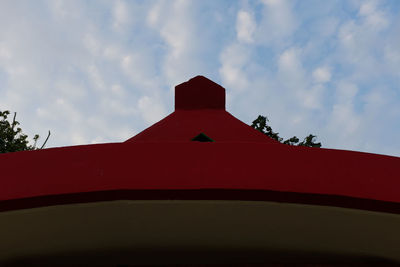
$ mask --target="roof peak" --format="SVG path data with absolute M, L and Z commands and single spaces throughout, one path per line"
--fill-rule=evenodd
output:
M 185 82 L 180 84 L 175 87 L 175 112 L 126 141 L 127 142 L 189 142 L 193 141 L 208 142 L 254 142 L 276 144 L 280 143 L 257 131 L 225 111 L 225 89 L 221 86 L 203 76 L 197 76 Z
M 221 86 L 209 79 L 203 76 L 198 76 L 194 77 L 187 81 L 176 86 L 175 89 L 175 110 L 182 110 L 205 109 L 220 109 L 225 110 L 225 89 Z

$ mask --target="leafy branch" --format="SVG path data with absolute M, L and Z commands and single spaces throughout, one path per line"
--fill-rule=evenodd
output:
M 49 138 L 51 133 L 49 132 L 45 141 L 40 148 L 36 147 L 38 141 L 40 137 L 37 133 L 33 138 L 34 144 L 29 146 L 28 136 L 22 133 L 22 129 L 17 126 L 21 124 L 16 120 L 16 112 L 14 113 L 13 118 L 11 122 L 7 119 L 10 114 L 10 111 L 6 110 L 7 111 L 0 111 L 0 153 L 4 153 L 20 151 L 32 150 L 43 149 Z
M 252 127 L 257 130 L 271 138 L 281 143 L 289 145 L 303 146 L 310 147 L 316 147 L 320 148 L 321 147 L 321 143 L 316 143 L 315 140 L 316 136 L 311 134 L 306 137 L 300 142 L 299 138 L 295 136 L 283 141 L 283 138 L 279 137 L 279 133 L 273 131 L 271 127 L 266 123 L 269 122 L 269 121 L 267 117 L 259 115 L 257 119 L 252 122 L 251 127 Z

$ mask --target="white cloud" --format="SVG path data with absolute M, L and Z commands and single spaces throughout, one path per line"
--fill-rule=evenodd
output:
M 94 56 L 98 56 L 101 50 L 101 42 L 91 33 L 86 33 L 86 34 L 83 39 L 83 43 L 86 49 Z
M 147 15 L 147 22 L 150 26 L 155 27 L 158 25 L 160 18 L 162 6 L 162 2 L 158 1 L 151 7 Z
M 366 26 L 367 24 L 371 31 L 371 29 L 377 30 L 381 30 L 385 28 L 388 24 L 388 21 L 385 16 L 384 12 L 378 9 L 377 4 L 378 6 L 378 2 L 374 0 L 370 1 L 367 1 L 362 3 L 359 10 L 359 15 L 365 17 Z
M 396 143 L 383 140 L 398 135 L 400 115 L 398 90 L 400 65 L 400 29 L 395 6 L 390 2 L 371 1 L 333 2 L 322 13 L 314 11 L 310 3 L 276 0 L 231 2 L 227 1 L 101 1 L 95 4 L 79 1 L 51 1 L 30 2 L 0 1 L 0 25 L 10 25 L 0 28 L 0 108 L 17 111 L 24 131 L 31 136 L 35 133 L 45 136 L 48 130 L 53 131 L 48 146 L 77 144 L 81 142 L 123 141 L 161 118 L 173 107 L 173 86 L 199 74 L 203 74 L 226 87 L 228 105 L 234 115 L 249 123 L 259 114 L 268 115 L 274 129 L 284 136 L 296 135 L 302 137 L 309 133 L 317 134 L 323 141 L 323 146 L 353 149 L 396 152 Z M 369 125 L 376 125 L 373 132 Z
M 58 112 L 58 116 L 64 119 L 64 121 L 70 121 L 74 123 L 78 123 L 82 120 L 82 115 L 79 111 L 75 105 L 68 100 L 60 97 L 56 99 L 54 104 L 53 105 L 57 106 Z
M 87 138 L 85 138 L 83 134 L 79 133 L 76 131 L 71 133 L 71 139 L 72 143 L 77 144 L 85 144 L 89 143 Z
M 3 60 L 8 60 L 12 58 L 12 56 L 11 51 L 7 48 L 5 43 L 4 42 L 0 42 L 0 58 L 3 62 Z
M 0 108 L 18 112 L 24 132 L 31 136 L 36 133 L 43 135 L 50 129 L 52 133 L 48 146 L 70 145 L 79 142 L 89 142 L 99 136 L 103 136 L 103 140 L 116 141 L 122 129 L 130 129 L 133 135 L 137 130 L 127 126 L 127 123 L 139 128 L 144 124 L 135 108 L 135 89 L 120 71 L 120 58 L 131 49 L 124 39 L 110 39 L 108 29 L 112 29 L 115 21 L 98 21 L 97 11 L 104 6 L 89 6 L 81 2 L 48 1 L 50 2 L 35 2 L 34 7 L 27 3 L 1 5 L 0 14 L 6 10 L 9 16 L 0 15 L 0 23 L 13 26 L 0 28 L 0 35 L 4 37 L 0 43 L 0 85 L 6 85 L 0 91 Z M 89 118 L 95 114 L 100 118 L 107 127 L 92 128 L 85 123 L 85 118 Z M 115 11 L 120 23 L 128 23 L 128 20 L 122 20 L 122 13 Z M 144 68 L 138 68 L 143 78 L 149 64 L 143 64 Z M 132 125 L 131 120 L 139 120 Z M 142 49 L 136 44 L 135 49 Z M 128 85 L 129 91 L 123 88 Z M 150 59 L 145 57 L 144 63 Z
M 119 97 L 123 97 L 126 96 L 126 91 L 122 86 L 118 84 L 115 84 L 111 86 L 111 92 L 115 95 Z
M 166 116 L 166 112 L 160 100 L 153 98 L 155 97 L 143 96 L 138 101 L 138 107 L 141 113 L 141 116 L 145 119 L 147 123 L 152 124 L 158 121 L 164 117 Z
M 199 73 L 198 60 L 195 60 L 201 39 L 201 31 L 199 31 L 193 18 L 195 11 L 196 2 L 176 0 L 172 2 L 159 1 L 155 3 L 148 13 L 147 20 L 150 25 L 157 31 L 166 45 L 165 47 L 167 52 L 162 63 L 162 71 L 165 76 L 169 84 L 174 85 Z
M 376 2 L 374 1 L 367 1 L 363 3 L 362 3 L 359 10 L 359 14 L 365 16 L 371 15 L 371 14 L 375 13 L 376 7 Z
M 105 46 L 102 52 L 102 56 L 103 56 L 107 59 L 112 61 L 113 60 L 120 60 L 122 56 L 123 53 L 121 48 L 118 45 L 114 44 L 109 44 Z
M 240 10 L 237 15 L 236 27 L 237 37 L 238 40 L 246 43 L 250 43 L 254 42 L 253 35 L 256 29 L 256 23 L 254 19 L 253 15 L 248 12 L 241 10 Z
M 337 141 L 342 143 L 346 145 L 351 145 L 351 144 L 359 133 L 358 130 L 361 122 L 359 116 L 357 116 L 351 106 L 347 105 L 338 104 L 333 106 L 332 119 L 331 117 L 330 125 L 331 131 L 339 137 Z
M 386 98 L 383 94 L 379 89 L 373 89 L 367 94 L 363 97 L 363 99 L 366 105 L 366 109 L 369 113 L 369 111 L 374 111 L 375 113 L 385 106 L 385 105 L 388 102 Z
M 263 0 L 264 7 L 262 11 L 262 18 L 256 33 L 256 39 L 262 43 L 268 44 L 279 45 L 285 44 L 295 30 L 298 26 L 294 13 L 291 6 L 293 4 L 289 1 L 283 0 Z
M 354 21 L 349 21 L 341 26 L 339 31 L 338 36 L 341 42 L 346 46 L 350 48 L 352 48 L 356 45 L 354 43 L 356 39 L 355 36 L 357 29 L 355 24 Z
M 63 79 L 59 79 L 55 81 L 54 82 L 54 87 L 57 88 L 57 92 L 59 96 L 63 97 L 72 101 L 80 101 L 87 97 L 88 97 L 88 93 L 87 89 L 83 83 L 82 85 L 82 82 L 74 80 Z
M 88 77 L 89 77 L 94 89 L 102 91 L 106 90 L 106 85 L 98 68 L 96 65 L 91 65 L 87 67 L 88 71 Z
M 329 69 L 330 68 L 324 67 L 318 67 L 320 68 L 316 68 L 313 72 L 312 75 L 315 83 L 325 83 L 330 81 L 331 77 L 331 73 Z
M 279 69 L 285 72 L 289 72 L 289 73 L 293 74 L 297 72 L 302 69 L 301 64 L 299 57 L 300 50 L 296 48 L 291 48 L 286 50 L 279 56 L 279 60 L 278 65 L 279 65 Z
M 113 20 L 114 18 L 113 24 L 113 28 L 118 31 L 122 31 L 125 26 L 130 23 L 131 19 L 129 12 L 129 8 L 128 7 L 124 1 L 119 0 L 114 2 L 113 13 Z
M 359 89 L 356 84 L 350 82 L 344 81 L 340 81 L 337 86 L 336 89 L 336 95 L 337 103 L 349 105 L 352 105 L 354 101 L 355 97 L 359 90 Z
M 347 60 L 352 63 L 358 64 L 361 68 L 360 69 L 365 70 L 365 67 L 371 67 L 376 68 L 377 64 L 376 60 L 373 55 L 377 53 L 376 48 L 384 44 L 382 37 L 378 36 L 388 25 L 387 14 L 377 6 L 378 2 L 372 1 L 362 2 L 362 3 L 359 9 L 359 17 L 354 18 L 342 23 L 339 29 L 338 34 L 341 46 L 339 51 L 343 54 L 343 60 Z
M 302 50 L 297 47 L 291 47 L 282 52 L 279 56 L 278 61 L 278 71 L 280 80 L 283 85 L 292 90 L 300 90 L 306 88 L 308 83 L 305 76 L 305 71 L 302 62 L 302 55 L 301 57 Z
M 50 9 L 54 19 L 59 20 L 73 21 L 74 20 L 80 20 L 82 15 L 84 12 L 84 5 L 81 5 L 80 1 L 74 1 L 52 0 L 47 0 L 49 1 L 44 1 L 46 2 L 46 6 Z
M 317 30 L 318 28 L 318 33 L 325 38 L 327 38 L 331 36 L 336 34 L 339 24 L 340 20 L 336 17 L 332 16 L 327 16 L 329 17 L 325 17 L 318 21 L 318 23 L 316 26 Z
M 364 119 L 360 113 L 355 111 L 355 104 L 356 96 L 359 91 L 357 85 L 347 81 L 340 81 L 336 84 L 334 102 L 330 115 L 326 121 L 326 129 L 323 131 L 324 135 L 331 139 L 331 146 L 338 148 L 345 149 L 360 150 L 363 142 L 361 136 L 363 136 L 363 127 Z
M 309 109 L 322 109 L 323 107 L 322 103 L 323 99 L 323 94 L 325 90 L 325 88 L 321 85 L 315 85 L 308 89 L 307 89 L 303 91 L 301 99 L 303 106 Z
M 116 128 L 111 126 L 109 121 L 105 120 L 98 116 L 93 116 L 86 119 L 85 121 L 91 134 L 85 133 L 86 139 L 87 137 L 88 142 L 92 143 L 97 143 L 123 141 L 135 135 L 136 132 L 130 126 L 126 124 L 124 125 L 120 125 Z
M 160 28 L 160 34 L 164 39 L 171 49 L 171 59 L 179 59 L 190 47 L 190 37 L 193 37 L 192 33 L 190 30 L 193 23 L 188 15 L 190 12 L 190 3 L 186 1 L 174 1 L 172 5 L 164 3 L 162 10 L 162 14 L 158 13 L 157 15 L 154 15 L 154 9 L 149 13 L 149 17 L 158 17 L 151 19 L 153 23 L 158 21 L 157 25 L 152 25 Z M 156 7 L 157 12 L 160 12 L 156 3 Z
M 240 44 L 232 44 L 223 50 L 220 56 L 221 66 L 219 72 L 222 78 L 224 85 L 231 89 L 240 91 L 245 89 L 249 84 L 246 74 L 244 70 L 249 60 L 250 60 L 248 50 Z
M 134 51 L 132 51 L 122 56 L 121 55 L 120 64 L 123 73 L 126 77 L 130 81 L 132 85 L 137 86 L 139 91 L 148 90 L 157 90 L 158 82 L 156 78 L 155 67 L 152 63 L 152 57 L 145 49 L 141 53 Z

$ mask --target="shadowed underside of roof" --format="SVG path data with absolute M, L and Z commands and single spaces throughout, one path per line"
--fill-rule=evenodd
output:
M 400 217 L 389 214 L 319 206 L 272 202 L 224 201 L 193 201 L 163 200 L 161 201 L 110 201 L 48 207 L 19 211 L 0 213 L 0 262 L 6 266 L 120 266 L 184 264 L 199 264 L 219 264 L 216 266 L 235 266 L 239 264 L 263 264 L 258 266 L 271 266 L 267 264 L 297 264 L 302 263 L 306 266 L 360 266 L 395 266 L 395 262 L 400 260 L 398 246 L 398 228 Z

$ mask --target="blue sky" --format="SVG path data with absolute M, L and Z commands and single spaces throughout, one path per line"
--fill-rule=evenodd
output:
M 227 110 L 245 123 L 250 123 L 260 114 L 268 116 L 272 128 L 285 138 L 293 136 L 303 137 L 310 133 L 316 134 L 325 148 L 345 149 L 400 156 L 400 27 L 400 1 L 359 1 L 355 0 L 331 1 L 302 0 L 296 1 L 263 0 L 257 1 L 104 1 L 100 0 L 36 1 L 2 0 L 0 6 L 0 110 L 17 111 L 23 131 L 32 137 L 36 132 L 44 138 L 49 129 L 52 133 L 47 147 L 123 141 L 145 129 L 173 111 L 174 86 L 198 75 L 204 75 L 225 87 L 227 91 Z

